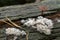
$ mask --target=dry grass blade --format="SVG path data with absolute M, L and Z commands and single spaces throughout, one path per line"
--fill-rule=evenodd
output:
M 9 25 L 13 27 L 13 25 L 9 23 L 4 20 L 0 20 L 1 21 L 8 24 Z
M 20 28 L 22 27 L 13 22 L 7 17 L 6 17 L 9 22 L 11 23 L 15 26 L 19 28 Z
M 26 33 L 26 40 L 28 40 L 28 37 L 29 33 L 27 31 Z

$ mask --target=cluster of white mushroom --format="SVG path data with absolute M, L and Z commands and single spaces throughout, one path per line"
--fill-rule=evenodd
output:
M 50 19 L 44 18 L 41 16 L 36 17 L 38 18 L 29 18 L 25 20 L 21 20 L 21 24 L 22 22 L 24 26 L 25 25 L 29 27 L 36 28 L 38 32 L 39 31 L 41 33 L 45 33 L 46 35 L 50 35 L 51 34 L 51 30 L 53 27 L 53 21 Z
M 26 35 L 26 32 L 22 30 L 22 31 L 16 28 L 7 28 L 6 30 L 6 34 L 9 35 L 15 35 L 13 40 L 16 40 L 17 38 L 17 36 L 23 35 L 21 36 Z

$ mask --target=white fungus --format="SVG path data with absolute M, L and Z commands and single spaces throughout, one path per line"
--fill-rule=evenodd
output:
M 22 31 L 16 28 L 7 28 L 6 30 L 6 34 L 9 35 L 13 35 L 11 34 L 15 35 L 14 38 L 14 40 L 18 39 L 17 38 L 17 36 L 23 35 L 21 36 L 26 35 L 26 32 L 24 31 Z
M 26 33 L 25 31 L 21 31 L 21 34 L 22 36 L 27 34 Z
M 26 21 L 25 20 L 21 20 L 21 23 L 25 23 Z
M 37 19 L 36 22 L 36 24 L 39 23 L 45 24 L 43 20 L 44 19 Z
M 36 18 L 31 18 L 27 19 L 27 21 L 23 24 L 25 25 L 29 27 L 29 26 L 33 28 L 36 28 L 38 32 L 39 31 L 41 33 L 45 33 L 46 35 L 50 35 L 51 34 L 51 30 L 53 27 L 53 21 L 50 19 L 45 18 L 41 16 L 39 16 L 35 19 Z
M 29 18 L 27 22 L 25 23 L 24 24 L 24 25 L 31 26 L 35 24 L 35 19 L 33 18 Z
M 42 16 L 38 16 L 36 20 L 36 24 L 39 23 L 45 24 L 43 20 L 43 17 Z
M 36 22 L 40 24 L 37 24 L 37 31 L 42 32 L 40 33 L 45 33 L 46 35 L 50 35 L 51 33 L 51 28 L 53 28 L 53 21 L 49 19 L 41 17 L 42 16 L 39 16 Z
M 37 31 L 39 31 L 41 33 L 45 33 L 46 35 L 50 35 L 51 34 L 51 30 L 49 29 L 48 29 L 47 25 L 37 24 Z
M 46 35 L 50 35 L 51 34 L 51 30 L 49 29 L 47 29 L 42 32 L 46 34 Z
M 36 17 L 39 19 L 43 19 L 43 17 L 41 16 Z
M 50 19 L 44 18 L 44 22 L 49 28 L 53 28 L 53 21 Z
M 34 26 L 30 26 L 33 28 L 37 28 L 37 27 L 33 25 Z

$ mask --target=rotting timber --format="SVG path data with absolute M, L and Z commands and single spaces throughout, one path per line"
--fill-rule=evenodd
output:
M 9 18 L 14 21 L 15 23 L 17 23 L 18 25 L 20 25 L 20 19 L 23 19 L 23 18 L 28 18 L 28 17 L 36 17 L 40 15 L 44 16 L 43 16 L 51 19 L 53 19 L 57 17 L 60 17 L 60 12 L 59 11 L 60 11 L 60 6 L 59 6 L 60 4 L 59 3 L 60 1 L 58 0 L 56 1 L 56 0 L 53 1 L 51 0 L 51 1 L 45 1 L 45 2 L 42 1 L 41 3 L 26 4 L 26 5 L 15 5 L 15 6 L 0 7 L 0 20 L 6 20 L 7 21 L 5 17 L 7 16 Z M 24 27 L 25 28 L 25 30 L 28 30 L 29 33 L 29 40 L 60 40 L 60 23 L 56 23 L 56 24 L 54 24 L 54 28 L 52 29 L 53 31 L 52 31 L 52 34 L 48 36 L 43 34 L 42 34 L 36 31 L 35 29 L 34 30 L 32 28 Z M 1 35 L 0 35 L 0 38 L 1 40 L 5 40 L 6 36 L 4 33 L 5 32 L 5 30 L 3 30 L 3 29 L 5 29 L 5 27 L 8 27 L 8 26 L 10 27 L 9 25 L 5 24 L 4 25 L 1 25 L 1 24 L 3 24 L 3 23 L 0 23 L 0 27 L 4 27 L 3 29 L 0 30 L 2 32 L 0 33 Z M 48 9 L 42 12 L 42 10 L 39 9 L 40 6 L 47 6 Z M 24 40 L 24 38 L 21 38 L 21 39 L 18 38 L 19 40 Z M 51 3 L 51 1 L 53 2 Z M 56 3 L 57 1 L 58 3 Z M 48 6 L 47 6 L 48 5 Z M 42 14 L 43 13 L 43 14 Z M 1 21 L 2 22 L 2 21 Z M 3 31 L 2 31 L 3 30 Z M 4 35 L 3 35 L 4 34 Z
M 60 1 L 58 0 L 57 1 L 55 0 L 52 1 L 45 1 L 47 2 L 43 1 L 39 3 L 35 3 L 22 5 L 17 5 L 4 7 L 0 7 L 0 20 L 5 19 L 6 16 L 10 18 L 11 20 L 15 20 L 20 18 L 24 18 L 31 17 L 38 16 L 42 14 L 42 10 L 38 8 L 41 6 L 44 6 L 48 8 L 44 11 L 43 10 L 43 15 L 48 14 L 52 14 L 60 11 L 59 8 L 60 10 L 60 5 L 59 7 L 60 4 L 59 3 Z M 50 4 L 50 2 L 51 2 L 51 3 Z

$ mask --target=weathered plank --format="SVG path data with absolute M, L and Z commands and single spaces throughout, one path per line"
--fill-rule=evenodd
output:
M 55 1 L 57 0 L 53 0 L 49 1 L 43 1 L 40 3 L 35 3 L 23 5 L 19 5 L 11 6 L 4 7 L 0 7 L 0 19 L 4 19 L 5 17 L 6 16 L 7 16 L 12 19 L 16 19 L 29 17 L 41 15 L 42 14 L 42 10 L 39 9 L 40 6 L 46 6 L 47 8 L 47 9 L 44 13 L 43 11 L 44 14 L 53 13 L 57 11 L 57 9 L 60 9 L 60 1 L 59 0 Z M 56 9 L 56 10 L 55 11 L 55 9 Z M 52 11 L 49 11 L 50 10 Z

